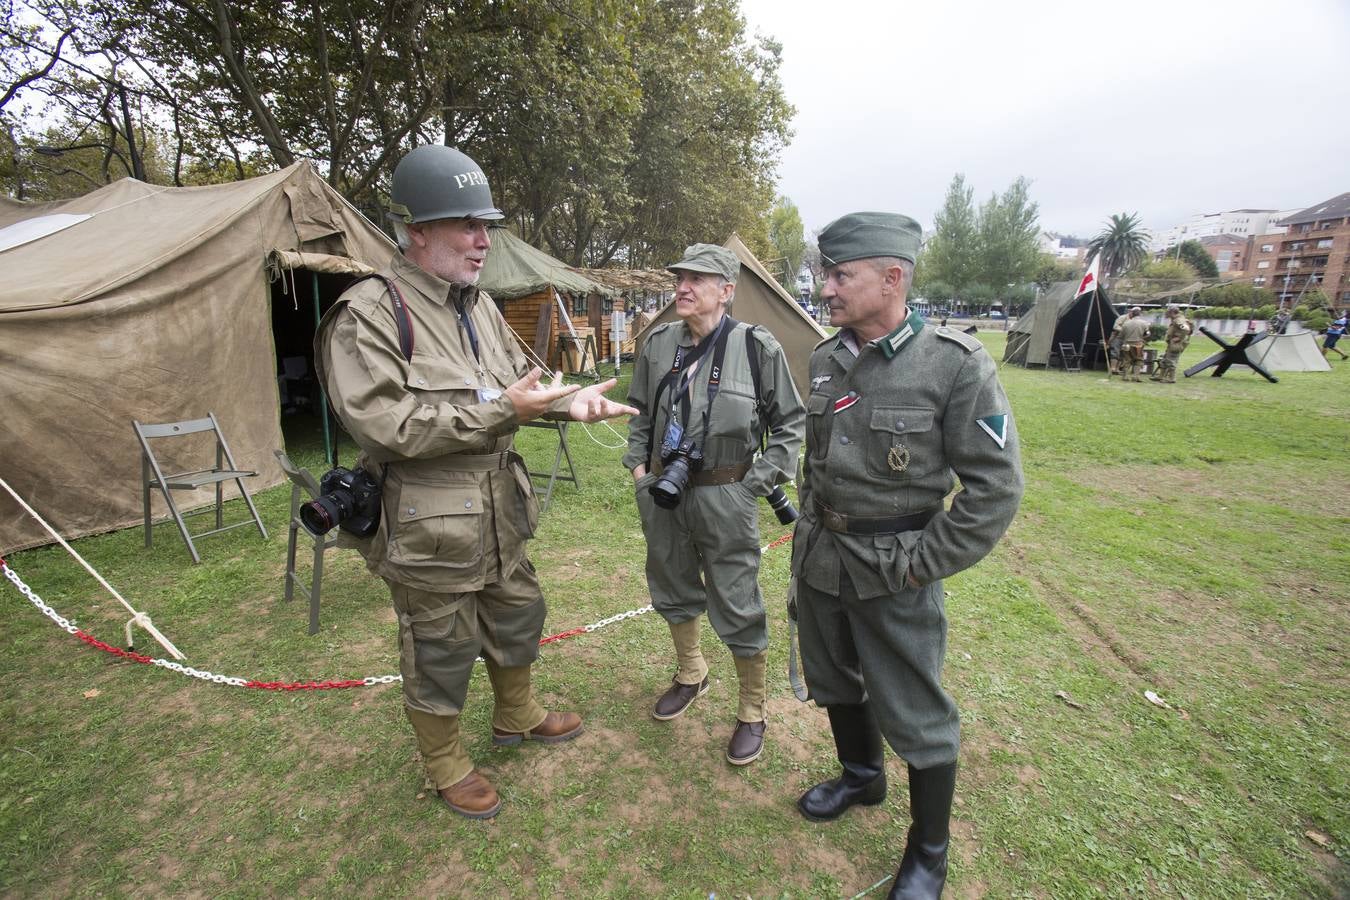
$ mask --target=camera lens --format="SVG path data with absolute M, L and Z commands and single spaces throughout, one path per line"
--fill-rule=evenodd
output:
M 800 515 L 781 486 L 777 486 L 766 498 L 780 523 L 786 525 L 793 523 Z
M 649 488 L 649 492 L 657 506 L 666 509 L 672 509 L 677 506 L 688 483 L 690 471 L 686 456 L 680 455 L 671 460 L 660 476 Z
M 330 495 L 324 495 L 301 506 L 299 511 L 301 522 L 310 533 L 318 536 L 322 536 L 332 529 L 341 519 L 339 508 Z

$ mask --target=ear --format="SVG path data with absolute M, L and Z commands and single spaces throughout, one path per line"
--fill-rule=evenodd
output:
M 904 271 L 902 267 L 898 265 L 893 265 L 885 268 L 882 272 L 882 282 L 883 290 L 888 293 L 901 293 L 905 287 L 904 282 Z
M 421 249 L 425 249 L 428 243 L 428 239 L 425 233 L 423 224 L 419 223 L 408 223 L 406 229 L 412 246 Z

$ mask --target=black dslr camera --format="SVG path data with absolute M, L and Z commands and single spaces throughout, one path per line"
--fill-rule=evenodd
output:
M 351 470 L 341 467 L 334 467 L 321 478 L 320 485 L 320 496 L 300 507 L 300 519 L 305 528 L 316 537 L 322 536 L 336 526 L 357 537 L 368 537 L 376 531 L 379 523 L 381 487 L 362 467 Z
M 679 504 L 683 491 L 687 488 L 691 473 L 701 470 L 704 460 L 702 452 L 692 440 L 685 440 L 673 447 L 664 443 L 662 447 L 662 473 L 649 487 L 649 492 L 657 506 L 666 509 L 673 509 Z

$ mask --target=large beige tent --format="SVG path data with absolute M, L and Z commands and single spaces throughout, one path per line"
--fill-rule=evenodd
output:
M 799 394 L 804 398 L 809 394 L 809 362 L 811 349 L 828 335 L 768 272 L 738 236 L 733 233 L 724 245 L 739 257 L 741 264 L 730 312 L 736 319 L 765 327 L 782 345 Z M 672 302 L 665 305 L 643 331 L 636 334 L 639 351 L 649 329 L 662 322 L 674 321 L 677 317 Z
M 1265 339 L 1251 345 L 1245 351 L 1247 358 L 1253 363 L 1269 371 L 1295 372 L 1302 371 L 1330 371 L 1330 365 L 1321 352 L 1312 331 L 1291 328 L 1286 334 L 1269 334 Z
M 169 189 L 126 179 L 73 200 L 41 204 L 0 200 L 0 406 L 5 420 L 0 432 L 0 474 L 63 534 L 71 538 L 133 524 L 141 517 L 139 449 L 130 423 L 187 420 L 215 411 L 239 466 L 260 472 L 250 490 L 284 480 L 271 451 L 284 446 L 279 417 L 278 363 L 283 356 L 308 353 L 321 293 L 328 302 L 359 272 L 384 266 L 394 251 L 387 238 L 320 178 L 307 162 L 262 177 L 218 186 Z M 50 539 L 6 496 L 0 496 L 0 552 L 45 543 Z

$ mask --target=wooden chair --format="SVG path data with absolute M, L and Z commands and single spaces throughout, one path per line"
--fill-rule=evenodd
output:
M 263 539 L 267 540 L 267 532 L 243 482 L 243 478 L 256 476 L 256 472 L 238 469 L 213 412 L 207 418 L 158 424 L 146 424 L 133 419 L 133 426 L 142 450 L 142 486 L 145 544 L 147 548 L 152 545 L 151 490 L 156 487 L 160 490 L 195 563 L 201 563 L 193 539 L 207 536 L 250 524 L 247 520 L 223 526 L 223 483 L 234 481 Z M 205 468 L 165 475 L 149 441 L 183 436 L 210 431 L 215 441 L 214 465 Z M 190 533 L 172 495 L 175 490 L 193 490 L 210 485 L 215 485 L 215 528 L 195 535 Z M 186 514 L 194 515 L 208 508 Z
M 1074 344 L 1062 342 L 1058 344 L 1058 354 L 1063 368 L 1065 372 L 1074 373 L 1081 371 L 1081 366 L 1082 356 L 1077 350 Z
M 337 545 L 336 531 L 334 537 L 316 536 L 303 526 L 299 513 L 302 503 L 318 497 L 320 490 L 317 480 L 307 469 L 297 467 L 283 450 L 275 450 L 274 454 L 282 468 L 292 483 L 292 487 L 284 601 L 288 603 L 293 600 L 295 585 L 301 581 L 296 572 L 298 534 L 303 533 L 314 541 L 312 573 L 308 588 L 309 604 L 309 635 L 317 634 L 319 630 L 319 612 L 324 550 Z

